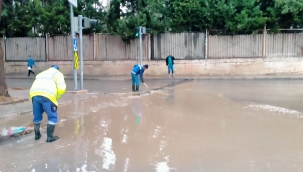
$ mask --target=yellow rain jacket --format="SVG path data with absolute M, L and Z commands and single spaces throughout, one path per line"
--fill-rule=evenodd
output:
M 66 86 L 63 74 L 58 70 L 54 68 L 50 68 L 50 69 L 44 71 L 38 74 L 30 90 L 30 96 L 31 100 L 34 96 L 43 96 L 47 98 L 53 102 L 57 107 L 58 105 L 58 104 L 57 100 L 64 94 L 66 90 Z

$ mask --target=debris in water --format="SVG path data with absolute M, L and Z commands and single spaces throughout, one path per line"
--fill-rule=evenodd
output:
M 1 136 L 9 136 L 20 133 L 26 128 L 23 127 L 11 127 L 13 128 L 6 130 L 8 129 L 3 129 L 0 135 Z
M 0 133 L 0 141 L 1 141 L 8 138 L 15 136 L 18 136 L 23 134 L 27 134 L 33 131 L 32 130 L 30 127 L 24 128 L 26 127 L 12 127 L 9 129 L 4 129 L 6 128 L 2 129 L 2 131 Z

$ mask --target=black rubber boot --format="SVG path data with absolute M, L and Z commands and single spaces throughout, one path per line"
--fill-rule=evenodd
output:
M 54 131 L 55 129 L 55 125 L 53 125 L 47 124 L 47 138 L 46 142 L 52 142 L 57 140 L 60 138 L 57 136 L 53 136 Z
M 36 125 L 34 122 L 35 139 L 35 140 L 39 140 L 41 137 L 42 136 L 40 132 L 40 123 L 36 123 Z
M 136 85 L 136 91 L 139 91 L 139 85 Z
M 137 91 L 135 89 L 135 85 L 132 85 L 132 91 Z

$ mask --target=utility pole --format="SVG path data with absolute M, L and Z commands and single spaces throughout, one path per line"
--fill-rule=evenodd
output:
M 81 90 L 83 90 L 83 49 L 82 34 L 82 28 L 83 30 L 82 22 L 83 16 L 81 15 L 78 16 L 79 22 L 79 31 L 80 47 L 80 66 L 81 78 L 80 82 L 81 80 L 80 84 L 81 82 Z
M 77 24 L 73 26 L 75 26 L 78 30 L 77 29 L 77 33 L 79 33 L 79 39 L 80 45 L 79 49 L 80 63 L 80 88 L 82 91 L 84 87 L 83 86 L 84 81 L 83 80 L 83 73 L 84 75 L 83 68 L 83 35 L 83 29 L 86 28 L 90 28 L 92 24 L 93 25 L 97 24 L 98 21 L 95 19 L 90 19 L 86 17 L 81 16 L 83 15 L 78 15 L 78 17 L 73 17 L 76 19 L 74 19 Z M 82 22 L 84 18 L 84 26 L 83 28 Z
M 143 27 L 139 26 L 139 41 L 140 39 L 139 49 L 140 63 L 141 66 L 142 64 L 142 28 Z
M 73 61 L 74 77 L 74 91 L 78 90 L 77 81 L 77 70 L 75 66 L 76 62 L 74 58 L 74 41 L 75 37 L 74 24 L 74 19 L 73 6 L 77 7 L 77 0 L 69 0 L 70 6 L 70 13 L 71 27 L 71 31 L 72 51 L 71 52 L 72 56 L 71 54 Z

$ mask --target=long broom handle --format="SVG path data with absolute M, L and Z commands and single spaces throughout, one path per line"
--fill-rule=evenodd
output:
M 28 128 L 31 123 L 32 125 L 32 122 L 30 122 L 24 129 L 21 133 L 22 133 Z

